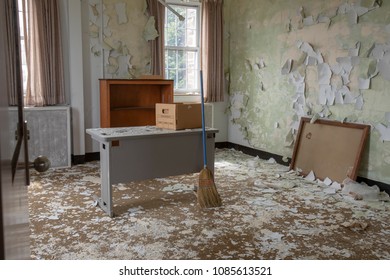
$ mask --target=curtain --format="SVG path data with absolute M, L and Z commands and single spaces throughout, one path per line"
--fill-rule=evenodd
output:
M 41 106 L 63 104 L 65 103 L 64 76 L 63 69 L 63 61 L 61 39 L 60 16 L 58 2 L 57 0 L 25 0 L 27 8 L 27 34 L 25 35 L 26 43 L 26 57 L 28 71 L 27 86 L 25 98 L 25 104 L 29 106 Z
M 21 77 L 20 67 L 18 67 L 18 63 L 20 54 L 20 49 L 18 48 L 20 40 L 19 35 L 19 30 L 14 30 L 18 27 L 17 21 L 18 19 L 14 17 L 15 13 L 12 11 L 16 8 L 16 4 L 14 0 L 6 0 L 0 4 L 5 6 L 5 26 L 1 27 L 5 29 L 6 38 L 5 47 L 6 45 L 5 53 L 5 60 L 3 66 L 7 70 L 7 74 L 10 77 L 6 79 L 9 84 L 3 88 L 9 89 L 8 93 L 8 101 L 9 105 L 14 106 L 18 105 L 18 87 L 20 86 L 16 81 L 20 81 Z
M 151 52 L 151 75 L 159 75 L 164 77 L 164 31 L 165 11 L 165 7 L 157 0 L 147 0 L 148 10 L 148 16 L 152 16 L 155 18 L 156 28 L 159 35 L 156 39 L 149 41 Z
M 223 53 L 223 0 L 203 0 L 202 5 L 201 52 L 202 53 L 201 62 L 203 75 L 204 93 L 206 102 L 219 102 L 224 100 L 224 76 Z

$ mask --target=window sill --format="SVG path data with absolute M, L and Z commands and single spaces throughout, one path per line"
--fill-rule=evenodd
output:
M 190 93 L 192 94 L 188 93 L 189 94 L 185 93 L 174 93 L 174 96 L 183 96 L 196 97 L 201 95 L 198 93 Z

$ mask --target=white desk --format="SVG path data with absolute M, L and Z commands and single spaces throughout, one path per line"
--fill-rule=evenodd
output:
M 199 172 L 203 169 L 202 134 L 202 129 L 179 130 L 179 131 L 161 129 L 153 126 L 144 126 L 142 127 L 104 128 L 88 129 L 85 131 L 95 140 L 99 142 L 100 152 L 101 197 L 97 199 L 98 204 L 110 217 L 114 217 L 112 197 L 112 184 L 124 183 L 132 181 L 164 177 Z M 214 169 L 214 162 L 215 134 L 219 130 L 212 128 L 206 128 L 207 140 L 207 161 L 208 167 L 213 173 Z

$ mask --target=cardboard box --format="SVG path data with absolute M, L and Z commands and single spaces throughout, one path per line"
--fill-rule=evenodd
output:
M 201 103 L 156 103 L 156 126 L 160 128 L 176 130 L 198 128 L 202 128 L 201 111 Z

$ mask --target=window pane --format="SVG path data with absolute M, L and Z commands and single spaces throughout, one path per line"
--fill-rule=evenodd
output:
M 23 4 L 21 0 L 18 0 L 18 4 L 19 14 L 18 13 L 19 19 L 19 28 L 20 26 L 19 34 L 20 38 L 21 58 L 21 63 L 23 79 L 23 88 L 24 92 L 26 92 L 28 73 L 28 71 L 26 61 L 26 54 L 24 36 L 24 21 L 23 19 L 25 11 L 23 9 Z
M 186 70 L 178 70 L 178 74 L 177 87 L 179 89 L 185 89 L 186 87 Z
M 176 79 L 176 70 L 168 70 L 166 74 L 167 74 L 167 79 L 177 80 Z
M 187 29 L 186 39 L 187 38 L 186 46 L 191 47 L 196 47 L 197 45 L 197 41 L 196 30 L 192 29 Z
M 169 50 L 167 51 L 166 60 L 166 67 L 169 68 L 176 68 L 177 63 L 176 62 L 176 51 L 174 50 Z
M 177 34 L 177 39 L 176 46 L 185 47 L 186 45 L 186 38 L 185 29 L 177 29 L 176 36 Z
M 197 20 L 196 9 L 192 8 L 188 8 L 187 11 L 186 19 L 187 23 L 187 28 L 194 29 L 198 28 L 197 27 Z
M 176 5 L 170 5 L 173 9 L 185 17 L 185 21 L 180 21 L 178 17 L 166 8 L 165 36 L 165 44 L 167 48 L 165 52 L 165 66 L 166 78 L 175 80 L 175 90 L 179 90 L 181 93 L 190 92 L 199 92 L 199 68 L 198 70 L 199 61 L 198 50 L 199 44 L 198 40 L 199 36 L 199 24 L 198 19 L 199 7 L 184 6 Z
M 186 9 L 188 8 L 177 6 L 173 6 L 173 7 L 176 11 L 178 13 L 185 18 L 184 22 L 183 20 L 182 22 L 177 16 L 176 19 L 178 25 L 178 28 L 182 28 L 185 29 L 186 24 Z
M 177 56 L 177 60 L 178 64 L 177 64 L 179 69 L 186 69 L 187 67 L 186 55 L 184 51 L 178 51 Z
M 171 20 L 167 19 L 167 22 L 165 26 L 165 45 L 171 46 L 175 46 L 176 44 L 176 26 L 174 18 L 173 20 Z M 176 16 L 171 13 L 175 18 Z
M 197 53 L 193 51 L 191 51 L 187 53 L 187 64 L 188 68 L 192 69 L 196 69 L 197 67 Z
M 193 70 L 188 70 L 187 73 L 187 87 L 190 89 L 197 89 L 197 71 Z

